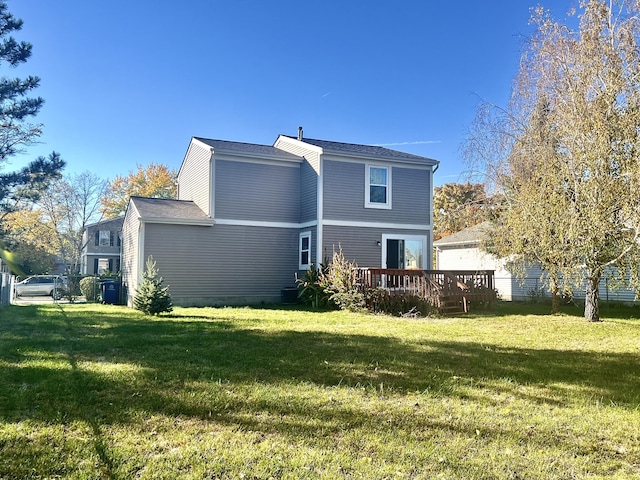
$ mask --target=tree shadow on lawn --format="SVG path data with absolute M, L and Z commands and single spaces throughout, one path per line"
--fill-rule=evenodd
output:
M 74 317 L 63 312 L 59 318 L 19 324 L 0 338 L 0 379 L 0 417 L 6 419 L 33 417 L 48 421 L 58 420 L 61 413 L 84 408 L 86 396 L 94 396 L 92 403 L 111 421 L 126 421 L 126 417 L 137 409 L 164 411 L 170 402 L 165 393 L 196 383 L 207 385 L 218 383 L 243 384 L 257 382 L 264 384 L 309 383 L 324 387 L 382 387 L 392 393 L 426 392 L 472 398 L 476 392 L 482 402 L 483 388 L 501 388 L 516 396 L 525 396 L 518 386 L 539 386 L 545 394 L 532 401 L 563 404 L 572 400 L 562 389 L 583 390 L 583 396 L 610 400 L 621 406 L 637 407 L 640 397 L 635 366 L 639 364 L 640 354 L 525 349 L 469 342 L 437 341 L 403 342 L 390 337 L 293 331 L 269 332 L 239 328 L 229 321 L 168 320 L 164 318 L 139 320 L 106 315 Z M 67 364 L 67 368 L 38 365 L 51 358 Z M 138 400 L 143 393 L 149 399 Z
M 68 424 L 75 421 L 87 422 L 93 432 L 93 443 L 104 469 L 110 470 L 113 460 L 109 457 L 102 431 L 106 424 L 132 424 L 158 414 L 237 426 L 254 431 L 276 432 L 306 438 L 341 432 L 364 425 L 394 435 L 394 426 L 387 421 L 385 410 L 371 413 L 341 399 L 331 400 L 331 393 L 351 388 L 362 391 L 364 395 L 402 397 L 426 392 L 426 398 L 450 398 L 474 401 L 489 408 L 499 405 L 496 396 L 512 396 L 526 402 L 563 407 L 575 403 L 575 389 L 582 390 L 581 398 L 592 397 L 630 409 L 637 408 L 640 396 L 637 374 L 640 354 L 525 349 L 477 343 L 430 340 L 408 342 L 389 337 L 331 333 L 320 331 L 265 331 L 240 328 L 230 320 L 213 319 L 126 317 L 96 311 L 92 314 L 60 311 L 60 315 L 36 308 L 30 314 L 13 321 L 4 321 L 0 334 L 0 418 L 3 422 L 36 421 L 52 424 Z M 414 414 L 411 429 L 455 431 L 474 436 L 472 426 Z M 26 437 L 8 444 L 0 440 L 0 460 L 3 456 L 37 454 Z M 309 398 L 303 387 L 309 386 L 316 398 Z M 497 436 L 504 433 L 487 427 L 488 433 Z M 256 386 L 264 388 L 262 393 L 256 393 Z

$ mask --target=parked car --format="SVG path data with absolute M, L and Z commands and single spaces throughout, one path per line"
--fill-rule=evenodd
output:
M 15 284 L 15 292 L 16 296 L 51 296 L 53 299 L 58 300 L 63 296 L 67 289 L 67 281 L 64 277 L 56 275 L 33 275 Z

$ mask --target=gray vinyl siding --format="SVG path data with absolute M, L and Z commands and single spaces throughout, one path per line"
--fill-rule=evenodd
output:
M 331 259 L 334 252 L 341 250 L 347 260 L 357 263 L 361 267 L 381 267 L 381 247 L 376 242 L 381 240 L 381 234 L 380 230 L 372 228 L 362 228 L 329 226 L 325 226 L 323 230 L 323 257 Z
M 300 222 L 302 223 L 315 220 L 317 219 L 317 207 L 318 203 L 317 198 L 317 194 L 318 176 L 314 169 L 306 161 L 301 165 L 300 172 L 300 182 L 301 186 L 300 197 Z
M 123 230 L 121 265 L 121 270 L 123 286 L 127 299 L 127 305 L 132 306 L 133 299 L 138 282 L 138 277 L 139 273 L 138 269 L 139 259 L 139 234 L 140 224 L 138 220 L 138 213 L 132 203 L 130 202 L 124 221 Z
M 293 167 L 233 161 L 215 160 L 215 200 L 216 218 L 278 222 L 289 222 L 298 223 L 300 214 L 300 175 L 299 164 Z
M 118 233 L 122 230 L 123 220 L 122 218 L 112 222 L 106 222 L 103 224 L 93 225 L 89 227 L 85 231 L 86 238 L 84 239 L 85 243 L 85 250 L 87 254 L 101 256 L 118 255 L 120 251 L 120 248 L 117 243 L 118 241 Z M 113 239 L 113 246 L 101 246 L 95 244 L 95 236 L 97 231 L 109 231 Z
M 298 229 L 221 225 L 210 227 L 158 224 L 146 224 L 145 229 L 145 256 L 152 255 L 176 305 L 209 305 L 244 304 L 279 301 L 282 288 L 295 285 L 295 273 L 298 267 L 297 258 L 299 233 Z
M 207 215 L 211 215 L 210 208 L 210 160 L 211 154 L 209 150 L 204 148 L 199 145 L 192 143 L 185 159 L 179 173 L 178 180 L 178 200 L 191 200 L 203 210 Z
M 353 262 L 357 263 L 359 267 L 381 268 L 382 264 L 382 245 L 378 246 L 377 242 L 382 240 L 382 234 L 415 235 L 426 236 L 429 243 L 430 239 L 429 230 L 415 230 L 397 229 L 393 230 L 382 228 L 355 227 L 337 226 L 324 226 L 323 247 L 324 256 L 331 258 L 334 251 L 338 251 L 341 248 L 346 259 Z M 427 245 L 427 253 L 431 253 L 432 245 Z
M 431 194 L 430 173 L 428 169 L 393 167 L 391 177 L 392 209 L 385 209 L 365 208 L 365 176 L 366 164 L 342 162 L 331 160 L 325 160 L 323 174 L 324 218 L 334 220 L 346 220 L 408 224 L 426 225 L 430 224 Z

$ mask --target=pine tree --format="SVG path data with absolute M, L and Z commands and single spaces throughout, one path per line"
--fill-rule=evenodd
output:
M 23 151 L 25 147 L 33 144 L 42 133 L 42 125 L 29 123 L 30 118 L 36 116 L 44 101 L 41 97 L 28 96 L 38 87 L 40 79 L 35 76 L 29 76 L 23 79 L 2 77 L 0 79 L 0 171 L 9 158 Z M 13 212 L 23 209 L 25 204 L 36 201 L 52 180 L 58 179 L 65 163 L 57 152 L 52 152 L 48 158 L 39 157 L 18 171 L 5 173 L 0 173 L 0 237 L 5 237 L 0 245 L 0 257 L 16 273 L 20 273 L 19 259 L 8 250 L 17 246 L 6 235 L 4 224 L 5 217 Z M 30 43 L 16 40 L 10 35 L 22 28 L 22 20 L 16 18 L 9 12 L 5 1 L 0 0 L 0 66 L 16 67 L 26 62 L 30 56 L 32 47 Z
M 163 278 L 159 276 L 159 272 L 154 261 L 152 256 L 148 256 L 142 282 L 138 289 L 134 298 L 134 308 L 150 315 L 157 315 L 161 313 L 170 312 L 173 310 L 172 300 L 168 292 L 168 287 L 163 286 Z

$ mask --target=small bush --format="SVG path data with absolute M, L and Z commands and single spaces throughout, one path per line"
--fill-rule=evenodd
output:
M 100 291 L 100 282 L 99 277 L 93 276 L 82 278 L 79 283 L 80 290 L 87 302 L 97 302 Z

